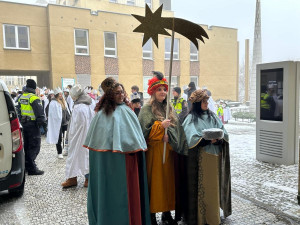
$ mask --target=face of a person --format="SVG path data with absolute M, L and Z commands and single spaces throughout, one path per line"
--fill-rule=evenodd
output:
M 68 92 L 64 92 L 65 97 L 68 97 L 69 93 Z
M 163 86 L 161 86 L 157 88 L 155 92 L 155 97 L 158 102 L 164 102 L 162 101 L 166 98 L 167 92 L 166 88 Z
M 180 95 L 175 91 L 173 89 L 172 93 L 174 97 L 178 97 Z
M 114 99 L 117 104 L 121 104 L 123 102 L 124 98 L 124 91 L 122 87 L 120 86 L 119 86 L 115 88 L 114 91 Z
M 141 105 L 140 102 L 137 102 L 132 104 L 133 108 L 140 108 Z
M 58 99 L 62 100 L 63 98 L 63 97 L 62 93 L 59 93 Z
M 132 94 L 133 93 L 136 93 L 137 91 L 135 89 L 131 89 Z
M 206 100 L 202 100 L 201 103 L 201 109 L 204 111 L 208 110 L 208 101 Z

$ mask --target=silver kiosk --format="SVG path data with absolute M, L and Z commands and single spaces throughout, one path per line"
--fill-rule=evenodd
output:
M 256 92 L 256 158 L 261 161 L 279 164 L 290 165 L 298 162 L 299 146 L 298 132 L 299 126 L 299 88 L 300 66 L 300 62 L 284 61 L 285 62 L 280 62 L 261 64 L 257 65 Z

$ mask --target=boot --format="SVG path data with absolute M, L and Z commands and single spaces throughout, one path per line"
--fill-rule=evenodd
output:
M 68 188 L 73 186 L 77 186 L 77 177 L 72 177 L 74 178 L 70 178 L 66 180 L 66 181 L 61 184 L 63 187 L 64 188 Z
M 88 187 L 88 179 L 86 178 L 84 183 L 84 187 Z
M 151 213 L 151 225 L 158 225 L 158 224 L 156 220 L 156 213 Z
M 161 219 L 162 223 L 160 224 L 165 225 L 174 225 L 178 224 L 176 222 L 172 217 L 170 211 L 166 211 L 168 212 L 163 212 L 162 215 Z

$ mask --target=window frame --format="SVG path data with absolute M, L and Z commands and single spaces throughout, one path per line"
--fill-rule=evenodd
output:
M 199 61 L 199 51 L 196 47 L 193 42 L 190 42 L 190 61 Z M 193 45 L 197 51 L 197 53 L 191 53 L 191 45 Z M 197 59 L 192 59 L 192 56 L 196 56 Z
M 196 78 L 197 80 L 197 82 L 195 82 L 193 81 L 195 83 L 196 87 L 198 86 L 199 82 L 199 76 L 191 75 L 190 76 L 190 83 L 191 81 L 192 83 L 192 78 Z
M 149 99 L 151 96 L 147 93 L 148 87 L 148 80 L 149 80 L 153 78 L 153 76 L 144 75 L 143 77 L 143 98 L 145 99 Z M 144 81 L 146 81 L 146 85 L 144 87 L 145 82 L 144 84 Z M 145 80 L 146 78 L 147 80 Z
M 103 33 L 104 37 L 104 55 L 106 57 L 117 58 L 117 33 L 115 32 L 105 32 Z M 107 33 L 114 34 L 115 48 L 107 48 L 105 45 L 106 43 L 105 38 L 105 34 Z M 106 50 L 113 50 L 115 51 L 115 55 L 108 55 L 106 54 Z
M 90 30 L 84 29 L 74 28 L 74 45 L 75 55 L 89 55 L 89 33 L 88 31 Z M 85 31 L 87 35 L 86 37 L 87 39 L 87 46 L 77 45 L 76 44 L 76 30 L 83 31 Z M 78 48 L 82 49 L 86 49 L 87 51 L 87 53 L 77 53 L 76 51 Z
M 134 0 L 126 0 L 126 4 L 130 6 L 135 6 L 136 5 L 136 1 Z
M 178 38 L 174 38 L 174 43 L 173 56 L 173 60 L 180 60 L 180 53 L 179 55 L 180 49 L 180 43 L 179 45 L 180 39 Z M 165 40 L 165 44 L 164 59 L 166 60 L 170 60 L 171 56 L 171 52 L 167 52 L 166 49 L 166 40 L 169 39 L 170 41 L 170 50 L 172 46 L 171 47 L 172 43 L 172 38 L 170 38 L 166 37 Z M 178 46 L 178 51 L 177 53 L 174 51 L 175 47 L 175 41 L 176 39 L 178 44 L 177 48 Z M 170 55 L 168 59 L 166 56 L 166 54 L 169 54 Z M 177 58 L 175 57 L 177 54 Z
M 30 39 L 30 31 L 29 26 L 23 25 L 7 24 L 3 24 L 3 48 L 6 49 L 23 50 L 31 50 Z M 7 47 L 6 44 L 5 30 L 5 26 L 13 26 L 15 29 L 15 43 L 16 47 Z M 27 31 L 28 47 L 27 48 L 23 48 L 19 47 L 19 40 L 18 27 L 24 27 L 28 30 Z
M 153 44 L 151 39 L 150 38 L 142 48 L 142 54 L 143 52 L 142 58 L 144 59 L 148 59 L 153 60 Z M 151 45 L 151 51 L 145 50 L 144 51 L 144 47 L 149 41 Z M 145 58 L 144 53 L 150 53 L 150 57 L 146 57 Z

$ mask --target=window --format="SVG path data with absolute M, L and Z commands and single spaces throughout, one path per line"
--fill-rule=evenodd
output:
M 171 0 L 161 0 L 159 1 L 160 3 L 161 6 L 163 3 L 163 10 L 171 10 Z
M 117 0 L 109 0 L 109 2 L 113 3 L 117 3 Z
M 26 84 L 26 77 L 24 76 L 18 76 L 18 85 L 22 86 Z
M 149 99 L 150 97 L 151 96 L 147 93 L 148 85 L 148 80 L 152 79 L 153 76 L 143 76 L 143 95 L 144 99 Z
M 74 30 L 75 48 L 75 54 L 78 55 L 89 55 L 89 51 L 88 34 L 88 30 L 76 29 Z
M 117 57 L 116 39 L 116 33 L 106 32 L 104 34 L 104 45 L 105 51 L 104 55 L 108 57 Z
M 171 87 L 171 92 L 174 87 L 179 87 L 179 85 L 180 81 L 179 83 L 180 76 L 172 76 L 171 79 L 171 83 L 169 82 L 169 78 L 167 75 L 166 78 L 169 84 L 170 89 Z
M 111 77 L 117 81 L 118 83 L 118 75 L 106 75 L 106 78 Z
M 195 43 L 190 42 L 190 61 L 198 61 L 198 50 L 194 44 Z
M 145 44 L 143 47 L 143 58 L 146 59 L 152 59 L 152 41 L 150 38 Z
M 4 48 L 13 49 L 20 49 L 29 50 L 30 48 L 29 27 L 27 26 L 12 25 L 8 24 L 4 24 L 3 27 L 3 28 Z
M 190 82 L 194 82 L 197 88 L 198 84 L 198 78 L 199 80 L 198 76 L 190 76 Z
M 131 5 L 134 6 L 135 4 L 135 0 L 127 0 L 127 5 Z
M 14 85 L 14 77 L 12 76 L 7 76 L 6 78 L 6 82 L 5 82 L 7 86 L 11 86 Z
M 165 59 L 170 60 L 171 54 L 171 38 L 165 38 Z M 179 60 L 179 39 L 176 39 L 175 37 L 174 41 L 173 58 L 175 60 Z
M 151 0 L 145 0 L 145 4 L 149 4 L 148 5 L 151 10 L 152 6 Z

